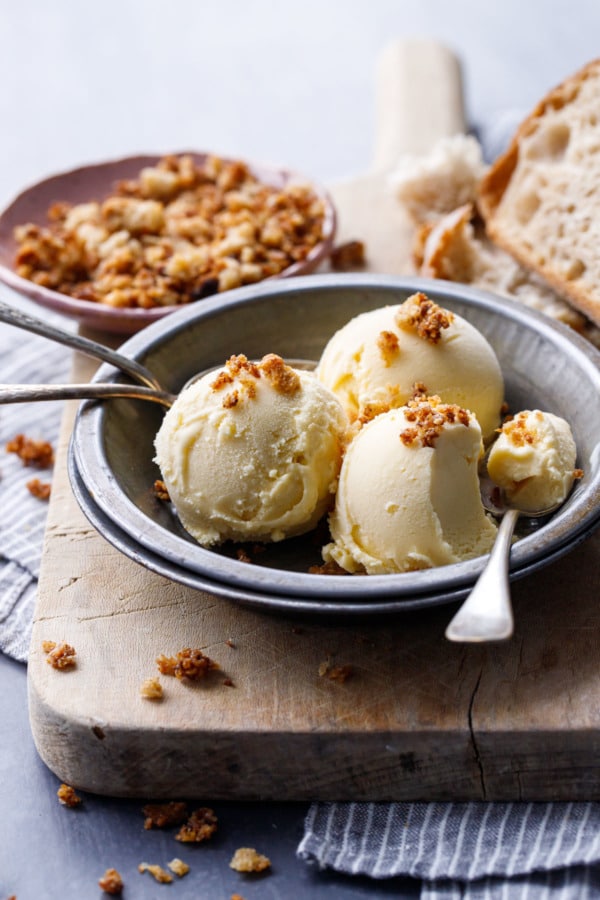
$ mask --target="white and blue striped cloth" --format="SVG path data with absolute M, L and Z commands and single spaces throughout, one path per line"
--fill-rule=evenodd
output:
M 25 467 L 15 453 L 6 452 L 6 444 L 20 433 L 34 439 L 48 441 L 56 448 L 63 405 L 55 400 L 50 402 L 0 405 L 0 651 L 22 662 L 27 659 L 48 504 L 30 494 L 26 487 L 28 481 L 37 477 L 42 481 L 51 481 L 52 471 Z M 60 382 L 68 380 L 71 356 L 69 349 L 0 323 L 0 381 L 5 384 Z
M 298 848 L 298 856 L 323 868 L 380 879 L 403 876 L 421 881 L 421 900 L 576 900 L 589 900 L 600 897 L 600 804 L 594 803 L 397 803 L 314 803 L 306 819 L 304 836 Z

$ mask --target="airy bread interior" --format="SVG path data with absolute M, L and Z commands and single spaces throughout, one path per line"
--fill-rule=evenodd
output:
M 480 183 L 478 205 L 485 222 L 487 235 L 520 262 L 538 273 L 563 296 L 595 322 L 600 325 L 600 59 L 593 61 L 548 94 L 520 126 L 507 151 L 491 167 Z

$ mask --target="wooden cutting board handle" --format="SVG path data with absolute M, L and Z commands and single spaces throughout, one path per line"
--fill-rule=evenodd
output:
M 433 40 L 399 40 L 388 45 L 380 56 L 376 72 L 375 116 L 375 141 L 372 172 L 385 172 L 393 169 L 402 153 L 426 154 L 440 138 L 464 132 L 465 122 L 461 68 L 458 58 L 445 46 Z

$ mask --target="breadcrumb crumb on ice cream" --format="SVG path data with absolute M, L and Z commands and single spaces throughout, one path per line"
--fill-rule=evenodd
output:
M 563 419 L 551 413 L 535 410 L 520 411 L 514 418 L 505 422 L 488 458 L 488 473 L 493 482 L 504 490 L 509 503 L 524 511 L 538 511 L 549 508 L 565 500 L 575 480 L 581 473 L 575 469 L 576 457 L 576 446 L 569 424 Z
M 442 403 L 437 396 L 414 400 L 408 405 L 379 415 L 361 429 L 348 448 L 341 471 L 335 509 L 330 516 L 331 542 L 322 549 L 325 561 L 333 560 L 348 572 L 364 572 L 375 575 L 410 571 L 438 566 L 476 557 L 489 551 L 496 535 L 496 526 L 487 516 L 481 503 L 478 478 L 478 464 L 483 448 L 480 425 L 471 413 L 456 405 Z
M 292 369 L 276 354 L 269 354 L 256 364 L 243 356 L 233 356 L 219 372 L 208 374 L 182 392 L 165 417 L 155 440 L 156 459 L 171 499 L 186 530 L 204 547 L 226 541 L 276 541 L 311 530 L 331 506 L 337 482 L 348 419 L 336 397 L 310 372 Z
M 333 335 L 324 350 L 316 370 L 317 377 L 338 396 L 351 420 L 359 418 L 368 410 L 403 406 L 413 395 L 415 382 L 419 382 L 426 393 L 439 396 L 444 403 L 455 403 L 477 415 L 485 439 L 491 438 L 500 423 L 500 412 L 504 397 L 504 383 L 499 363 L 491 346 L 483 335 L 465 319 L 443 308 L 419 291 L 400 304 L 379 308 L 356 316 Z

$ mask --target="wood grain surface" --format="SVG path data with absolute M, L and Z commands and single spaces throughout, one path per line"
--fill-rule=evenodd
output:
M 113 795 L 174 798 L 178 796 L 283 800 L 326 799 L 600 799 L 599 534 L 582 544 L 558 562 L 514 584 L 515 636 L 510 642 L 486 646 L 450 644 L 443 635 L 454 607 L 446 606 L 394 619 L 344 625 L 266 615 L 153 575 L 115 550 L 88 524 L 71 493 L 65 463 L 75 405 L 67 405 L 54 478 L 29 667 L 30 720 L 36 745 L 44 761 L 62 780 L 86 790 Z M 401 150 L 415 150 L 424 108 L 428 142 L 464 127 L 458 62 L 448 51 L 434 44 L 393 45 L 384 55 L 378 75 L 378 123 L 374 170 L 360 179 L 331 187 L 340 215 L 340 239 L 364 238 L 371 270 L 398 273 L 410 271 L 410 225 L 387 188 L 386 173 Z M 153 702 L 140 698 L 140 683 L 157 673 L 155 659 L 160 653 L 173 654 L 184 647 L 200 647 L 222 667 L 194 687 L 163 676 L 164 700 Z M 77 667 L 59 672 L 46 665 L 41 646 L 42 640 L 67 641 L 77 649 Z M 318 673 L 323 663 L 353 668 L 344 684 Z M 90 376 L 94 365 L 78 356 L 73 364 L 77 381 Z

